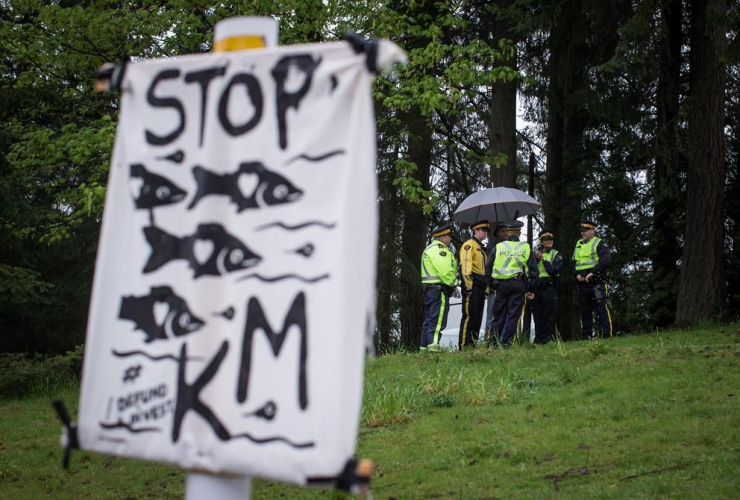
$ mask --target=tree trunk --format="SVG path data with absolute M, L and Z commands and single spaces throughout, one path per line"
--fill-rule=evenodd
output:
M 397 284 L 394 278 L 397 271 L 396 263 L 397 247 L 398 206 L 397 189 L 393 184 L 393 177 L 389 171 L 386 176 L 381 177 L 380 224 L 378 269 L 377 280 L 377 315 L 376 333 L 374 341 L 377 353 L 385 353 L 391 345 L 391 336 L 393 325 L 392 297 L 397 290 Z M 394 168 L 391 164 L 390 168 L 392 173 Z M 393 158 L 398 158 L 396 153 Z
M 403 231 L 401 251 L 401 278 L 400 297 L 401 343 L 405 348 L 415 350 L 420 346 L 420 335 L 423 318 L 423 300 L 420 279 L 421 273 L 420 269 L 421 255 L 425 247 L 428 224 L 428 217 L 424 214 L 422 205 L 403 199 Z M 427 117 L 423 116 L 419 108 L 412 108 L 408 116 L 407 123 L 409 134 L 408 160 L 417 166 L 414 177 L 421 182 L 423 189 L 428 190 L 430 186 L 430 181 L 432 142 L 432 129 Z
M 722 25 L 726 18 L 726 0 L 693 0 L 691 10 L 690 95 L 689 104 L 689 157 L 685 241 L 682 255 L 680 281 L 676 319 L 677 325 L 685 327 L 704 319 L 715 317 L 723 312 L 725 304 L 725 282 L 723 252 L 724 230 L 724 192 L 725 174 L 724 151 L 724 115 L 725 72 L 719 57 L 725 44 L 725 32 Z
M 489 124 L 489 138 L 491 154 L 496 155 L 502 153 L 506 156 L 506 162 L 500 164 L 492 163 L 490 167 L 490 181 L 495 186 L 503 186 L 516 188 L 517 149 L 516 144 L 516 105 L 517 81 L 499 81 L 493 84 L 492 93 L 491 114 Z M 492 41 L 495 48 L 500 40 L 505 39 L 516 41 L 516 36 L 512 29 L 512 22 L 502 13 L 513 4 L 513 0 L 496 0 L 496 14 L 492 24 Z M 501 61 L 501 65 L 517 70 L 517 56 L 515 52 L 512 57 L 507 57 Z
M 665 0 L 661 13 L 664 30 L 659 46 L 660 70 L 656 100 L 657 118 L 656 151 L 653 184 L 653 228 L 650 245 L 652 268 L 650 310 L 652 322 L 655 326 L 665 328 L 674 322 L 678 287 L 678 261 L 680 257 L 680 247 L 677 242 L 680 229 L 678 225 L 678 208 L 681 197 L 680 192 L 679 173 L 681 169 L 681 144 L 678 125 L 679 113 L 682 25 L 682 0 Z
M 587 118 L 582 93 L 587 88 L 582 56 L 585 52 L 585 40 L 586 24 L 580 0 L 565 0 L 553 23 L 550 36 L 550 46 L 548 102 L 548 123 L 545 204 L 545 225 L 556 232 L 555 247 L 560 251 L 564 259 L 564 267 L 561 275 L 556 328 L 563 339 L 580 338 L 580 320 L 576 296 L 576 285 L 570 274 L 570 263 L 575 243 L 579 237 L 577 224 L 581 216 L 581 201 L 584 197 L 583 186 L 587 166 L 584 159 L 584 129 Z
M 527 186 L 529 195 L 534 197 L 535 187 L 534 189 L 536 160 L 534 153 L 530 152 L 528 163 L 528 181 Z M 524 318 L 524 326 L 523 331 L 525 332 L 524 339 L 528 342 L 530 338 L 532 318 L 532 306 L 531 301 L 527 300 L 525 305 Z M 534 253 L 535 250 L 533 243 L 534 239 L 533 234 L 533 216 L 529 215 L 527 218 L 527 242 Z

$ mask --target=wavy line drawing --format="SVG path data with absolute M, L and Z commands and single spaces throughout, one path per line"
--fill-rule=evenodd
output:
M 271 223 L 261 226 L 256 229 L 258 231 L 274 227 L 281 227 L 287 230 L 297 230 L 305 228 L 310 226 L 317 225 L 327 229 L 333 229 L 336 225 L 336 223 L 327 223 L 319 221 L 309 221 L 307 222 L 298 224 L 293 226 L 284 224 L 283 222 L 277 222 Z
M 294 448 L 310 448 L 315 446 L 315 442 L 299 443 L 295 443 L 285 438 L 281 437 L 256 438 L 247 433 L 243 433 L 230 436 L 230 439 L 241 438 L 245 438 L 257 444 L 263 444 L 273 442 L 282 442 Z
M 112 354 L 117 357 L 125 357 L 137 355 L 141 355 L 153 361 L 157 361 L 165 359 L 170 359 L 174 361 L 179 362 L 180 360 L 177 356 L 171 355 L 153 356 L 143 351 L 118 352 L 120 351 L 112 350 Z M 205 359 L 201 357 L 188 357 L 187 361 L 193 360 L 194 361 L 202 361 Z
M 331 276 L 328 274 L 324 274 L 316 277 L 310 278 L 303 277 L 295 274 L 289 274 L 272 277 L 264 277 L 257 273 L 253 273 L 239 278 L 235 281 L 241 281 L 253 278 L 257 279 L 261 281 L 270 283 L 279 281 L 287 279 L 296 279 L 308 283 L 312 283 L 320 281 L 328 278 Z
M 100 422 L 99 425 L 103 428 L 107 429 L 124 428 L 133 433 L 150 432 L 161 432 L 161 428 L 151 427 L 133 428 L 131 425 L 127 424 L 120 420 L 115 423 L 106 423 Z
M 285 164 L 290 164 L 300 159 L 304 159 L 311 162 L 319 162 L 334 156 L 339 155 L 345 154 L 345 150 L 334 150 L 321 155 L 315 156 L 310 156 L 306 154 L 301 154 L 290 159 Z

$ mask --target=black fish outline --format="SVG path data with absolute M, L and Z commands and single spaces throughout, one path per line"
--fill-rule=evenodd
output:
M 288 203 L 296 201 L 303 195 L 303 191 L 295 186 L 285 177 L 264 167 L 261 162 L 243 162 L 235 172 L 224 174 L 218 174 L 196 165 L 192 170 L 197 186 L 196 194 L 187 208 L 192 209 L 202 198 L 212 195 L 224 195 L 229 197 L 231 201 L 237 205 L 237 213 L 247 209 L 258 209 L 263 207 Z M 241 192 L 238 181 L 241 175 L 256 175 L 258 180 L 254 191 L 246 196 Z
M 302 255 L 307 258 L 311 256 L 315 250 L 315 246 L 310 242 L 297 249 L 285 251 L 288 253 L 294 253 Z
M 262 418 L 268 421 L 270 421 L 274 419 L 277 413 L 277 405 L 274 401 L 268 400 L 265 405 L 252 412 L 242 413 L 242 416 L 247 417 L 255 417 Z
M 126 296 L 122 297 L 119 313 L 119 319 L 134 321 L 136 330 L 142 330 L 146 335 L 145 342 L 149 343 L 158 340 L 166 340 L 190 334 L 195 332 L 206 324 L 203 320 L 193 315 L 184 299 L 175 294 L 169 286 L 152 287 L 149 294 L 144 296 Z M 159 325 L 155 316 L 155 307 L 157 303 L 164 303 L 169 307 L 164 320 Z
M 155 226 L 148 226 L 143 229 L 145 237 L 152 250 L 151 254 L 144 268 L 142 273 L 151 273 L 169 262 L 180 259 L 188 261 L 189 265 L 194 272 L 194 279 L 204 275 L 219 276 L 247 269 L 257 265 L 262 259 L 238 239 L 226 231 L 220 224 L 213 223 L 199 224 L 194 235 L 182 237 L 174 236 Z M 199 241 L 211 241 L 213 248 L 211 254 L 203 262 L 199 262 L 195 247 Z
M 141 375 L 142 367 L 139 363 L 139 365 L 133 365 L 127 368 L 124 372 L 122 379 L 123 383 L 131 382 L 133 383 Z
M 212 313 L 212 315 L 218 317 L 222 317 L 230 321 L 234 318 L 235 314 L 235 309 L 233 306 L 229 306 L 225 311 Z
M 183 162 L 185 158 L 185 153 L 181 150 L 177 150 L 170 154 L 165 156 L 157 157 L 157 159 L 162 160 L 168 160 L 178 164 Z
M 181 201 L 186 197 L 187 192 L 166 178 L 148 171 L 143 164 L 136 163 L 130 165 L 130 178 L 141 178 L 143 183 L 139 192 L 135 194 L 134 202 L 137 209 L 151 209 L 160 206 L 173 204 Z

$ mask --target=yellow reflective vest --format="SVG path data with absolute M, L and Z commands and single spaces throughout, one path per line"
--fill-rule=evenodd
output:
M 448 247 L 436 240 L 435 240 L 426 247 L 422 254 L 421 263 L 421 280 L 422 284 L 443 284 L 449 286 L 456 286 L 456 276 L 457 262 L 453 253 Z
M 543 259 L 538 263 L 539 277 L 542 278 L 547 278 L 551 277 L 547 271 L 543 261 L 546 261 L 552 263 L 555 258 L 558 254 L 558 250 L 553 249 L 548 252 L 542 254 Z
M 495 258 L 491 275 L 494 279 L 505 280 L 513 278 L 521 274 L 527 276 L 527 262 L 531 253 L 531 249 L 528 243 L 524 242 L 508 241 L 504 241 L 497 244 Z
M 597 248 L 602 239 L 594 236 L 590 241 L 586 242 L 580 240 L 576 245 L 573 256 L 575 264 L 575 270 L 578 271 L 592 269 L 596 266 L 600 259 L 597 250 Z

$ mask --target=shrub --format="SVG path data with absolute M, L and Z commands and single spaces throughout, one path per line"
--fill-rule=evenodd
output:
M 57 391 L 61 388 L 77 382 L 80 378 L 83 356 L 83 346 L 79 346 L 66 354 L 46 358 L 40 355 L 30 356 L 20 353 L 0 353 L 0 397 L 22 397 L 26 395 L 50 395 Z

